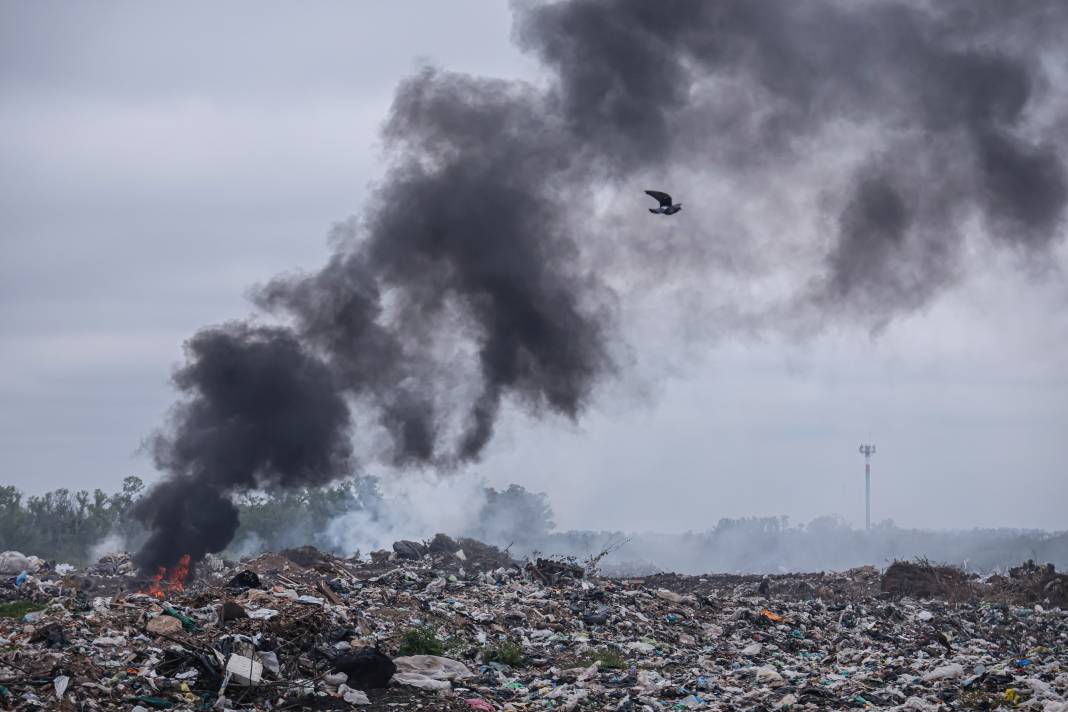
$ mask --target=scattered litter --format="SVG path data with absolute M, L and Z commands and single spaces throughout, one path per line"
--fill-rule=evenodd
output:
M 1068 630 L 1062 573 L 1031 563 L 983 580 L 925 562 L 892 565 L 882 576 L 873 566 L 835 573 L 759 576 L 662 574 L 630 579 L 600 577 L 567 560 L 539 558 L 524 565 L 482 542 L 439 535 L 428 544 L 406 541 L 366 558 L 340 559 L 307 547 L 252 557 L 238 564 L 216 557 L 195 568 L 199 577 L 184 588 L 149 594 L 151 578 L 137 575 L 126 554 L 112 553 L 83 570 L 56 567 L 18 552 L 0 553 L 0 565 L 18 569 L 0 578 L 0 602 L 14 613 L 0 618 L 0 709 L 172 710 L 389 709 L 421 709 L 448 712 L 606 709 L 624 711 L 882 709 L 911 712 L 1008 707 L 1068 712 L 1068 665 L 1064 653 Z

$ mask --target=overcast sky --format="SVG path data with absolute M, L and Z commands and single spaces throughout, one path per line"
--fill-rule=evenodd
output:
M 168 378 L 182 357 L 182 342 L 200 327 L 248 315 L 247 289 L 282 272 L 319 267 L 329 254 L 326 236 L 332 224 L 358 212 L 383 162 L 378 136 L 396 84 L 423 63 L 477 75 L 537 79 L 537 65 L 513 48 L 507 4 L 483 1 L 360 3 L 145 3 L 0 2 L 0 481 L 34 493 L 57 487 L 113 489 L 127 475 L 155 476 L 138 445 L 161 421 L 175 397 Z M 879 448 L 873 460 L 873 519 L 925 527 L 1010 526 L 1068 529 L 1068 472 L 1063 451 L 1068 434 L 1068 286 L 1062 272 L 1068 258 L 1062 239 L 1054 263 L 1022 270 L 1012 254 L 982 254 L 964 283 L 873 337 L 866 328 L 843 327 L 803 340 L 722 334 L 711 309 L 694 311 L 701 323 L 681 325 L 658 300 L 629 299 L 624 335 L 633 363 L 602 390 L 590 412 L 577 423 L 510 412 L 475 473 L 500 486 L 513 482 L 548 493 L 563 527 L 678 530 L 707 528 L 722 516 L 787 515 L 795 522 L 834 512 L 859 525 L 863 523 L 863 460 L 856 447 L 870 438 Z M 687 195 L 666 246 L 701 219 L 701 196 Z M 630 220 L 650 218 L 639 190 Z

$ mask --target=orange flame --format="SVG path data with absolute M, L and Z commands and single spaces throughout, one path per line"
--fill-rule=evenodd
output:
M 189 574 L 191 559 L 190 555 L 186 554 L 180 558 L 178 563 L 174 568 L 171 573 L 169 589 L 173 591 L 184 591 L 184 583 Z
M 184 591 L 184 584 L 189 574 L 191 559 L 190 555 L 184 554 L 179 560 L 176 566 L 171 569 L 168 578 L 168 569 L 164 567 L 159 567 L 156 575 L 153 576 L 152 581 L 148 589 L 142 592 L 162 600 L 169 593 Z
M 157 598 L 162 599 L 166 596 L 161 586 L 161 581 L 165 578 L 167 569 L 163 567 L 159 567 L 156 575 L 154 576 L 151 584 L 145 592 Z

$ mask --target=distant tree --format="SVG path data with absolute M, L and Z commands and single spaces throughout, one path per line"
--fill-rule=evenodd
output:
M 381 498 L 373 479 L 368 477 L 356 477 L 329 487 L 292 490 L 272 490 L 248 493 L 237 498 L 240 524 L 229 555 L 246 554 L 258 549 L 275 550 L 309 544 L 326 551 L 333 550 L 337 543 L 328 536 L 326 524 L 331 520 L 345 513 L 367 509 L 369 504 L 379 506 Z
M 65 488 L 27 497 L 11 486 L 0 487 L 0 549 L 14 549 L 46 558 L 78 563 L 86 563 L 93 546 L 111 533 L 128 534 L 136 528 L 130 524 L 127 512 L 143 489 L 141 478 L 129 477 L 124 480 L 122 491 L 110 496 L 101 489 L 72 491 Z
M 18 549 L 20 543 L 26 541 L 29 522 L 29 513 L 23 508 L 22 495 L 14 486 L 2 486 L 0 490 L 0 550 Z
M 807 526 L 806 530 L 813 533 L 828 534 L 850 529 L 849 524 L 840 515 L 823 515 L 812 520 Z
M 513 484 L 501 492 L 493 488 L 485 488 L 485 500 L 476 521 L 472 522 L 467 534 L 487 542 L 503 546 L 514 542 L 523 546 L 534 545 L 544 540 L 555 527 L 552 508 L 546 493 L 530 493 L 522 486 Z

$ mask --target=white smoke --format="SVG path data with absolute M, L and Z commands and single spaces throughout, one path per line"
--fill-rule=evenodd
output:
M 227 553 L 240 559 L 250 556 L 253 556 L 268 549 L 269 548 L 260 535 L 255 532 L 250 532 L 244 535 L 227 549 Z
M 90 552 L 90 562 L 96 562 L 108 554 L 125 552 L 129 550 L 129 546 L 126 538 L 116 532 L 112 532 L 91 547 Z
M 474 529 L 486 499 L 484 482 L 476 475 L 452 475 L 445 477 L 428 474 L 387 479 L 380 482 L 382 499 L 378 506 L 348 512 L 329 521 L 326 526 L 327 537 L 334 549 L 350 555 L 358 551 L 362 554 L 375 550 L 389 548 L 393 542 L 402 539 L 421 541 L 428 540 L 440 532 L 465 532 Z

